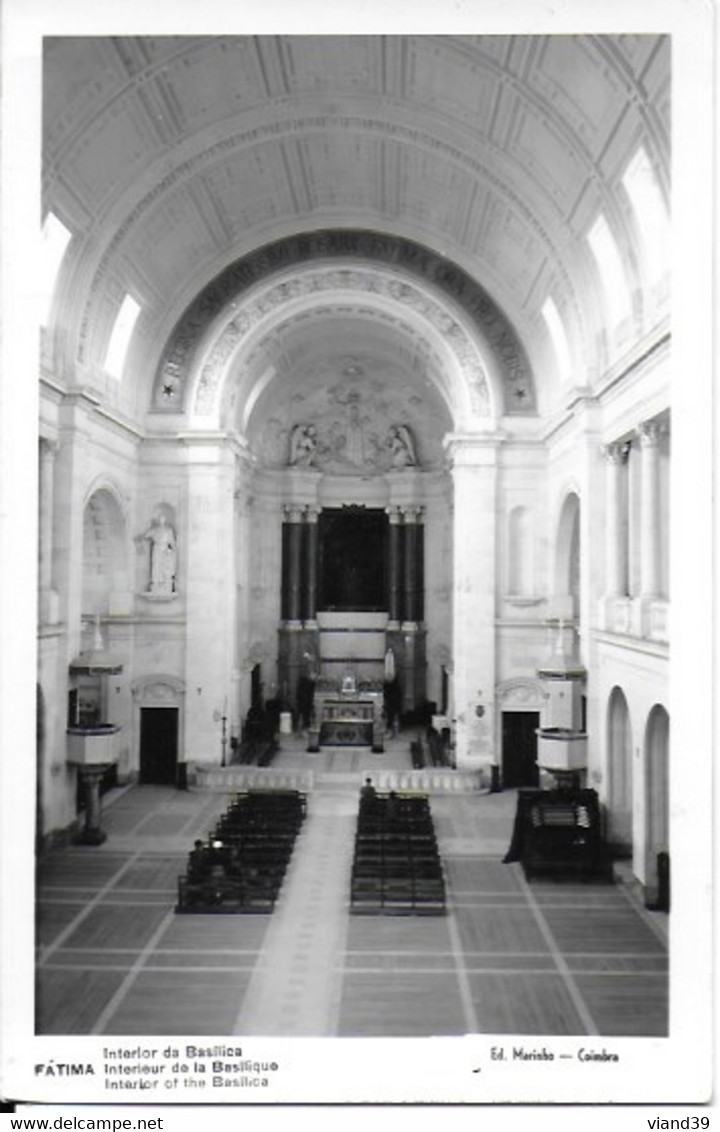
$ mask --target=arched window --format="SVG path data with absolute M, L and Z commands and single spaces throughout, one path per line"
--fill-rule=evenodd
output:
M 122 377 L 123 370 L 131 337 L 141 308 L 137 302 L 128 294 L 124 299 L 119 311 L 112 330 L 104 363 L 104 369 L 112 376 L 118 379 Z
M 654 287 L 669 270 L 671 256 L 669 219 L 655 174 L 645 148 L 641 146 L 629 164 L 622 179 L 622 183 L 630 199 L 636 224 L 640 235 L 644 274 L 647 284 Z
M 542 312 L 553 346 L 556 358 L 559 378 L 563 382 L 569 382 L 572 371 L 570 349 L 564 323 L 552 298 L 548 296 L 542 308 Z
M 44 291 L 42 297 L 44 310 L 40 313 L 43 325 L 48 324 L 55 287 L 63 258 L 72 235 L 70 231 L 53 212 L 49 212 L 43 225 L 42 232 L 42 258 L 43 262 L 42 283 Z
M 612 329 L 616 328 L 632 311 L 631 297 L 621 257 L 615 240 L 604 216 L 600 214 L 588 233 L 587 238 L 599 273 L 604 295 L 607 318 Z

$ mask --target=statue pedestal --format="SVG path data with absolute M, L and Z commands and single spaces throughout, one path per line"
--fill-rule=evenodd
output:
M 85 820 L 84 826 L 75 839 L 76 844 L 97 846 L 101 844 L 107 839 L 107 835 L 100 827 L 101 810 L 100 789 L 100 784 L 104 774 L 111 764 L 80 767 L 78 768 L 86 799 Z
M 77 844 L 97 846 L 106 841 L 107 835 L 101 828 L 101 809 L 100 786 L 104 773 L 118 760 L 114 748 L 115 736 L 120 730 L 119 726 L 107 724 L 91 728 L 73 728 L 68 730 L 67 762 L 76 766 L 86 799 L 85 824 L 75 840 Z

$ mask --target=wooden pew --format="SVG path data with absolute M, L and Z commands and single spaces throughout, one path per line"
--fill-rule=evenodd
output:
M 178 897 L 176 911 L 182 913 L 272 912 L 306 811 L 306 796 L 297 791 L 257 790 L 237 795 L 205 843 L 197 842 L 189 856 L 186 875 L 178 879 Z
M 444 914 L 446 910 L 444 879 L 427 796 L 391 793 L 360 799 L 350 890 L 350 910 L 353 915 L 368 914 Z

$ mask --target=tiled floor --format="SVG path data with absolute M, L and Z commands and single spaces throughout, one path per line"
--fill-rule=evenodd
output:
M 358 789 L 345 781 L 346 775 L 372 773 L 377 756 L 348 750 L 322 753 L 323 767 L 273 915 L 179 916 L 174 913 L 177 880 L 195 836 L 204 836 L 227 804 L 225 796 L 151 787 L 133 788 L 116 797 L 103 817 L 109 840 L 99 848 L 70 848 L 49 854 L 39 868 L 37 1026 L 38 1033 L 115 1034 L 426 1036 L 473 1032 L 551 1035 L 660 1036 L 667 1034 L 668 968 L 663 918 L 634 906 L 622 886 L 525 881 L 520 865 L 501 863 L 510 839 L 514 794 L 437 796 L 430 799 L 449 889 L 447 917 L 350 917 L 347 898 Z

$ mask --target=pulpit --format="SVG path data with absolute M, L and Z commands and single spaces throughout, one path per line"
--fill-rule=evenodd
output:
M 107 836 L 100 826 L 101 815 L 100 784 L 106 772 L 118 760 L 115 748 L 115 737 L 122 728 L 111 724 L 98 724 L 94 727 L 78 728 L 68 728 L 67 762 L 76 767 L 85 792 L 85 823 L 77 838 L 78 844 L 99 845 L 105 841 Z
M 85 796 L 85 823 L 77 838 L 79 844 L 96 845 L 103 844 L 107 836 L 101 828 L 101 783 L 106 773 L 117 761 L 116 736 L 122 730 L 120 725 L 102 721 L 108 702 L 107 681 L 110 676 L 116 676 L 123 671 L 123 663 L 104 649 L 99 615 L 95 618 L 93 648 L 75 659 L 70 665 L 71 690 L 70 701 L 72 709 L 68 723 L 66 761 L 75 767 Z

